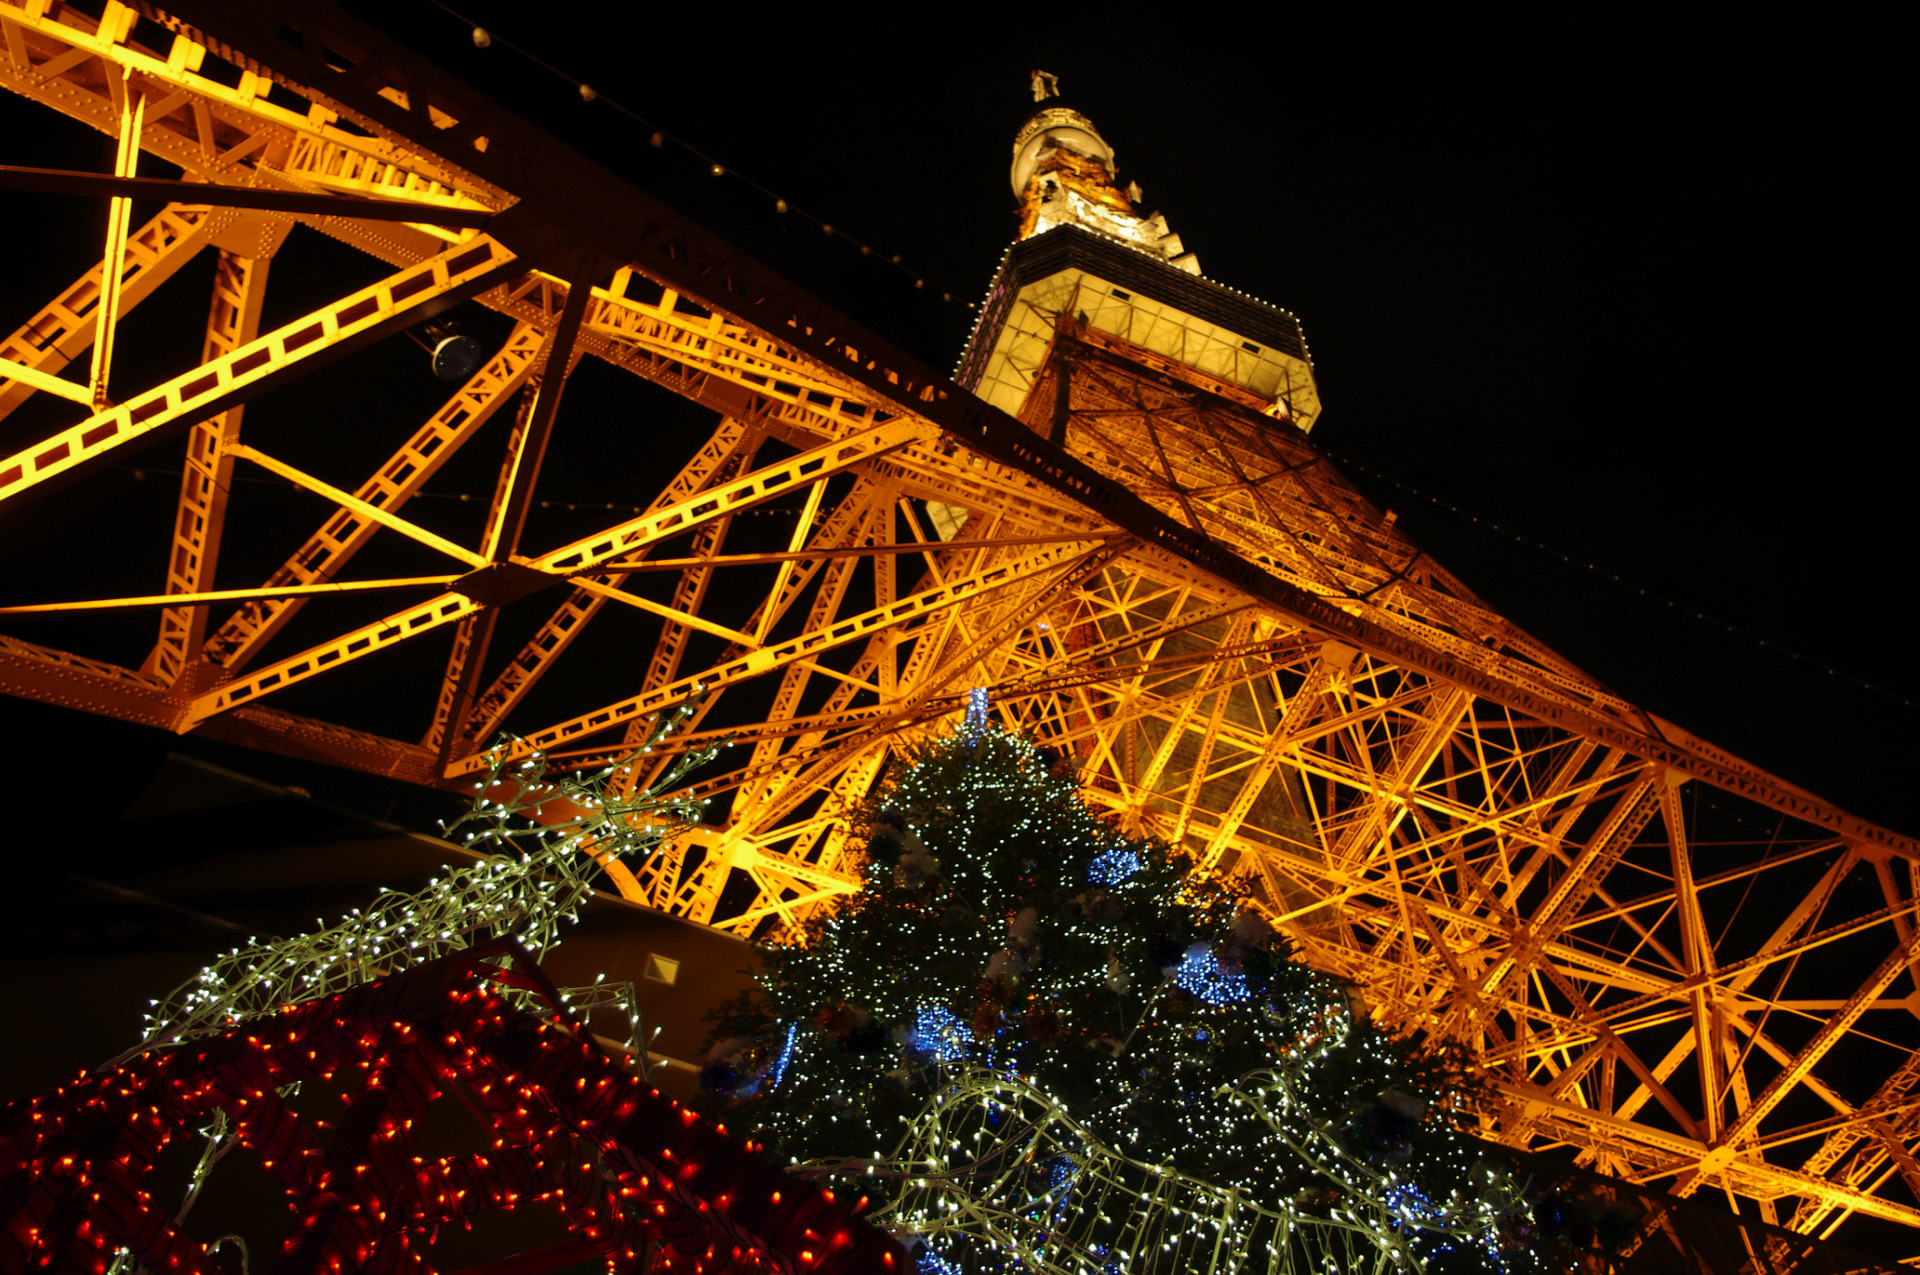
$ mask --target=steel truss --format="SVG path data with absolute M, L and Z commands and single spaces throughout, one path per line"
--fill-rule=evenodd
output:
M 165 159 L 206 191 L 134 230 L 121 215 L 96 266 L 0 344 L 0 418 L 38 393 L 73 399 L 72 424 L 40 437 L 0 436 L 0 502 L 96 469 L 134 439 L 187 438 L 179 513 L 155 594 L 0 607 L 7 614 L 149 607 L 160 615 L 151 655 L 136 668 L 0 637 L 0 690 L 449 787 L 467 782 L 496 731 L 580 763 L 621 752 L 663 707 L 708 692 L 677 748 L 738 743 L 700 782 L 715 819 L 662 854 L 612 871 L 628 897 L 743 934 L 790 928 L 859 880 L 846 814 L 901 745 L 940 726 L 972 686 L 992 686 L 998 713 L 1078 761 L 1089 797 L 1127 825 L 1178 842 L 1201 870 L 1238 877 L 1312 964 L 1355 981 L 1387 1025 L 1461 1043 L 1485 1070 L 1484 1134 L 1521 1146 L 1575 1145 L 1586 1163 L 1633 1181 L 1736 1196 L 1766 1220 L 1821 1234 L 1855 1211 L 1920 1226 L 1917 843 L 1854 817 L 1624 701 L 1508 623 L 1402 537 L 1290 426 L 1146 365 L 1123 342 L 1064 323 L 1020 421 L 987 405 L 349 15 L 301 0 L 187 0 L 139 11 L 166 40 L 135 40 L 135 11 L 109 2 L 103 16 L 0 0 L 0 78 L 12 89 L 124 142 L 117 174 L 79 185 L 124 203 L 141 153 Z M 321 477 L 242 439 L 241 405 L 304 371 L 468 299 L 514 320 L 511 337 L 436 414 L 395 428 L 390 458 L 367 474 Z M 562 545 L 521 543 L 563 389 L 585 355 L 719 412 L 721 423 L 638 513 Z M 431 719 L 409 740 L 275 708 L 275 695 L 442 631 L 453 640 Z M 126 394 L 102 355 L 84 383 L 60 375 L 204 247 L 221 253 L 201 364 Z M 240 465 L 291 481 L 333 510 L 259 587 L 215 589 L 230 477 Z M 389 275 L 264 334 L 257 329 L 268 264 L 298 222 L 385 262 Z M 519 400 L 483 534 L 458 544 L 411 517 L 409 500 L 493 415 Z M 647 626 L 650 645 L 570 716 L 531 718 L 530 698 L 587 627 L 612 615 Z M 372 591 L 399 597 L 379 619 L 292 645 L 284 630 L 312 600 Z M 442 559 L 440 572 L 360 581 L 345 569 L 381 533 L 408 538 Z M 547 617 L 517 652 L 494 651 L 496 620 L 530 607 Z M 784 542 L 742 536 L 745 514 L 783 519 Z M 1057 400 L 1068 406 L 1061 444 L 1047 441 Z M 943 539 L 929 506 L 965 519 Z

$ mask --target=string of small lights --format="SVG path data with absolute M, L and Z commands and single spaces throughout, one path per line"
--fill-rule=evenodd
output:
M 1221 883 L 1200 878 L 1164 845 L 1131 840 L 1089 811 L 1066 764 L 989 722 L 984 696 L 970 695 L 958 729 L 915 750 L 862 814 L 871 820 L 864 888 L 795 939 L 765 948 L 759 988 L 724 1010 L 702 1082 L 731 1123 L 746 1124 L 798 1173 L 834 1178 L 875 1201 L 876 1218 L 917 1239 L 921 1272 L 1273 1271 L 1418 1270 L 1448 1251 L 1447 1270 L 1554 1271 L 1563 1246 L 1542 1228 L 1498 1155 L 1453 1130 L 1454 1094 L 1472 1079 L 1449 1059 L 1421 1053 L 1352 1012 L 1345 987 L 1286 959 L 1286 946 Z
M 372 904 L 305 935 L 238 946 L 153 1005 L 140 1044 L 106 1065 L 114 1066 L 147 1051 L 226 1031 L 236 1023 L 339 992 L 404 968 L 495 940 L 513 939 L 538 958 L 559 944 L 561 931 L 592 891 L 592 867 L 615 858 L 641 860 L 682 827 L 699 819 L 699 805 L 673 795 L 683 777 L 718 753 L 714 748 L 677 756 L 657 783 L 630 796 L 614 796 L 613 787 L 694 713 L 692 704 L 657 716 L 647 741 L 630 756 L 588 774 L 549 776 L 543 753 L 509 765 L 500 746 L 487 755 L 488 771 L 475 785 L 473 806 L 445 829 L 487 857 L 411 893 L 384 889 Z M 621 984 L 605 984 L 603 975 L 596 985 L 577 990 L 583 1009 L 618 1003 Z M 640 1027 L 630 986 L 625 1000 L 631 1045 Z
M 928 1247 L 921 1271 L 962 1269 L 939 1250 L 988 1246 L 1034 1270 L 1087 1272 L 1142 1267 L 1165 1271 L 1383 1272 L 1422 1267 L 1414 1236 L 1449 1227 L 1457 1243 L 1472 1244 L 1490 1225 L 1426 1207 L 1417 1190 L 1348 1156 L 1334 1138 L 1312 1133 L 1316 1146 L 1297 1142 L 1283 1120 L 1269 1119 L 1278 1137 L 1297 1157 L 1343 1165 L 1356 1187 L 1349 1206 L 1317 1212 L 1287 1199 L 1271 1205 L 1251 1192 L 1185 1175 L 1165 1164 L 1141 1161 L 1106 1144 L 1045 1091 L 1021 1079 L 976 1066 L 959 1066 L 925 1106 L 884 1168 L 814 1164 L 809 1173 L 844 1167 L 900 1178 L 904 1188 L 895 1203 L 873 1214 L 873 1220 L 916 1234 Z M 1487 1205 L 1493 1214 L 1516 1193 L 1510 1179 L 1488 1179 Z M 1273 1094 L 1235 1094 L 1231 1100 L 1266 1114 Z
M 776 215 L 793 217 L 812 223 L 827 237 L 857 249 L 861 256 L 878 260 L 899 272 L 915 289 L 937 295 L 944 304 L 954 302 L 952 290 L 932 287 L 926 277 L 903 262 L 901 254 L 889 253 L 847 232 L 842 226 L 795 205 L 769 187 L 712 156 L 697 145 L 670 132 L 617 99 L 517 43 L 484 26 L 440 0 L 426 0 L 429 4 L 464 25 L 476 49 L 505 48 L 572 86 L 583 103 L 606 105 L 647 132 L 648 145 L 659 150 L 671 145 L 687 153 L 717 179 L 729 179 L 742 183 L 765 198 Z M 977 307 L 973 301 L 962 301 L 969 309 Z
M 321 999 L 286 1005 L 268 1019 L 168 1050 L 153 1051 L 0 1109 L 0 1172 L 31 1187 L 0 1200 L 7 1270 L 54 1268 L 126 1274 L 218 1271 L 213 1250 L 232 1244 L 246 1272 L 247 1249 L 235 1235 L 199 1243 L 166 1201 L 178 1187 L 169 1148 L 186 1130 L 218 1131 L 221 1145 L 249 1148 L 238 1168 L 291 1206 L 278 1262 L 296 1270 L 424 1269 L 444 1227 L 530 1206 L 560 1223 L 589 1255 L 613 1270 L 806 1271 L 829 1275 L 905 1270 L 906 1254 L 890 1236 L 857 1220 L 860 1207 L 781 1172 L 722 1126 L 707 1123 L 587 1039 L 581 1019 L 558 1002 L 524 949 L 496 940 Z M 436 1103 L 465 1110 L 465 1135 L 451 1141 L 424 1118 Z M 348 1109 L 338 1123 L 317 1117 L 331 1095 Z M 290 1102 L 304 1085 L 310 1100 Z
M 595 1243 L 609 1262 L 733 1257 L 704 1269 L 899 1270 L 901 1251 L 886 1233 L 856 1225 L 857 1205 L 781 1173 L 758 1153 L 653 1088 L 645 1066 L 624 1064 L 586 1038 L 592 1008 L 622 1005 L 638 1033 L 631 983 L 556 992 L 539 973 L 536 954 L 550 949 L 588 890 L 584 864 L 646 852 L 698 815 L 699 802 L 676 795 L 690 758 L 635 797 L 616 796 L 620 779 L 695 712 L 692 703 L 660 715 L 633 756 L 592 773 L 552 777 L 538 755 L 509 765 L 496 747 L 469 811 L 446 830 L 497 854 L 411 895 L 387 893 L 380 904 L 307 937 L 235 949 L 156 1008 L 141 1048 L 13 1109 L 0 1129 L 0 1169 L 34 1183 L 38 1195 L 0 1209 L 0 1226 L 31 1263 L 76 1262 L 104 1275 L 207 1268 L 212 1251 L 232 1244 L 247 1270 L 246 1242 L 230 1234 L 201 1245 L 178 1229 L 218 1164 L 238 1145 L 291 1192 L 296 1224 L 284 1256 L 295 1264 L 415 1260 L 446 1222 L 535 1202 L 557 1208 L 570 1232 Z M 458 1084 L 490 1150 L 429 1160 L 412 1154 L 422 1108 Z M 144 1187 L 169 1140 L 195 1134 L 204 1140 L 177 1213 Z M 338 1127 L 305 1118 L 287 1102 L 309 1081 L 331 1086 L 342 1072 L 350 1116 Z M 314 1134 L 330 1128 L 334 1139 L 322 1152 Z
M 1881 684 L 1868 681 L 1753 632 L 1720 619 L 1656 591 L 1641 586 L 1600 565 L 1567 554 L 1525 534 L 1481 516 L 1384 473 L 1321 448 L 1324 454 L 1344 467 L 1374 477 L 1432 505 L 1448 511 L 1570 565 L 1602 577 L 1686 615 L 1814 669 L 1912 709 L 1916 701 Z

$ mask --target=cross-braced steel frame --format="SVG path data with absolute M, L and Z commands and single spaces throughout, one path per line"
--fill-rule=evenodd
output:
M 938 727 L 973 686 L 991 686 L 999 714 L 1079 762 L 1090 798 L 1128 825 L 1179 842 L 1203 871 L 1236 876 L 1312 964 L 1354 980 L 1385 1023 L 1462 1044 L 1485 1070 L 1484 1135 L 1520 1146 L 1571 1145 L 1602 1171 L 1687 1194 L 1710 1190 L 1804 1233 L 1824 1233 L 1855 1211 L 1920 1226 L 1917 843 L 1843 812 L 1625 702 L 1500 617 L 1395 531 L 1294 428 L 1068 320 L 1034 376 L 1025 422 L 986 404 L 402 47 L 324 3 L 194 0 L 103 13 L 0 0 L 0 80 L 121 142 L 116 175 L 11 174 L 10 183 L 95 192 L 114 201 L 103 259 L 0 343 L 0 414 L 39 394 L 72 400 L 64 426 L 0 437 L 0 503 L 45 497 L 50 479 L 83 481 L 128 444 L 184 438 L 183 479 L 164 570 L 148 596 L 0 607 L 7 614 L 148 608 L 159 614 L 150 655 L 134 666 L 0 637 L 0 690 L 111 716 L 291 752 L 427 784 L 465 784 L 502 728 L 562 761 L 615 755 L 663 708 L 706 693 L 678 747 L 739 743 L 700 783 L 715 818 L 648 861 L 610 868 L 628 897 L 745 934 L 788 928 L 858 881 L 846 815 L 902 741 Z M 440 410 L 392 431 L 389 459 L 360 474 L 319 475 L 244 437 L 242 405 L 322 364 L 468 300 L 510 318 L 512 332 Z M 634 514 L 560 544 L 533 544 L 525 533 L 563 389 L 586 356 L 717 411 L 720 423 Z M 448 654 L 432 713 L 409 740 L 275 707 L 280 692 L 378 662 L 438 635 Z M 131 390 L 113 378 L 112 339 L 128 315 L 203 248 L 219 256 L 201 360 L 172 378 Z M 257 588 L 215 588 L 233 478 L 241 470 L 290 482 L 331 510 Z M 386 277 L 267 331 L 260 316 L 270 265 L 300 224 L 385 262 Z M 461 542 L 431 531 L 411 499 L 503 407 L 511 422 L 484 531 Z M 595 673 L 581 709 L 556 717 L 537 694 L 583 632 L 611 619 L 645 626 L 638 656 Z M 349 565 L 375 536 L 408 538 L 443 560 L 438 573 L 358 580 Z M 373 622 L 316 628 L 320 609 L 369 594 L 397 599 Z M 540 613 L 524 643 L 496 642 L 501 616 Z M 141 154 L 181 168 L 180 184 L 139 178 Z M 130 224 L 133 197 L 169 201 L 144 227 Z

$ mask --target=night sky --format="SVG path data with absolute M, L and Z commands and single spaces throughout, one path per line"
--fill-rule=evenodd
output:
M 712 6 L 548 7 L 469 0 L 461 8 L 502 38 L 476 52 L 462 23 L 420 0 L 357 8 L 641 186 L 656 191 L 918 356 L 950 369 L 1016 221 L 1006 175 L 1012 134 L 1031 109 L 1026 72 L 1050 69 L 1213 278 L 1299 314 L 1326 405 L 1314 437 L 1409 534 L 1497 608 L 1629 698 L 1865 817 L 1920 835 L 1920 801 L 1911 782 L 1919 685 L 1905 599 L 1916 548 L 1904 445 L 1912 412 L 1895 368 L 1911 346 L 1909 238 L 1895 230 L 1899 160 L 1910 148 L 1885 38 L 1831 24 L 1580 11 L 1551 18 L 1468 9 L 1337 17 L 1307 10 L 939 9 L 906 30 L 905 8 L 797 7 L 770 25 Z M 111 144 L 47 122 L 45 111 L 8 98 L 8 163 L 106 167 Z M 93 232 L 26 264 L 0 296 L 16 324 L 95 249 Z M 27 730 L 65 732 L 63 747 L 165 747 L 164 739 L 9 703 Z M 84 205 L 7 195 L 9 229 L 104 218 Z M 765 196 L 617 114 L 608 97 L 789 201 L 783 217 Z M 24 512 L 0 520 L 0 577 L 34 585 Z M 509 40 L 599 89 L 596 103 L 505 45 Z M 875 248 L 876 257 L 820 232 L 820 219 Z M 894 253 L 929 282 L 921 291 L 882 258 Z M 79 791 L 77 759 L 49 782 Z M 378 378 L 405 349 L 355 373 Z

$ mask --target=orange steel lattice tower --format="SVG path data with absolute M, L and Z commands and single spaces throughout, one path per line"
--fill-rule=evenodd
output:
M 1162 220 L 1139 215 L 1092 123 L 1047 105 L 1018 137 L 1013 178 L 1026 212 L 955 384 L 355 18 L 308 0 L 181 0 L 89 15 L 36 0 L 0 0 L 0 75 L 8 88 L 120 140 L 116 176 L 12 172 L 7 181 L 111 198 L 105 258 L 0 343 L 0 414 L 38 395 L 71 399 L 63 423 L 0 438 L 0 502 L 71 498 L 121 449 L 171 435 L 186 457 L 164 574 L 140 595 L 0 607 L 8 615 L 155 612 L 151 654 L 135 665 L 0 637 L 0 690 L 73 708 L 447 787 L 465 785 L 503 725 L 530 751 L 583 763 L 620 752 L 660 709 L 704 695 L 681 749 L 731 737 L 740 745 L 699 781 L 716 816 L 645 863 L 607 865 L 626 896 L 743 935 L 788 930 L 860 880 L 846 815 L 902 741 L 938 728 L 981 686 L 1001 718 L 1078 760 L 1091 801 L 1185 848 L 1202 871 L 1236 876 L 1310 963 L 1354 982 L 1387 1026 L 1459 1043 L 1484 1067 L 1483 1135 L 1516 1146 L 1572 1145 L 1599 1170 L 1688 1194 L 1706 1190 L 1810 1235 L 1859 1213 L 1920 1226 L 1917 843 L 1854 817 L 1624 701 L 1502 618 L 1398 533 L 1309 443 L 1318 398 L 1295 319 L 1208 280 Z M 512 320 L 511 333 L 437 412 L 391 423 L 383 461 L 361 472 L 312 472 L 242 431 L 243 404 L 378 339 L 470 300 Z M 585 356 L 714 410 L 720 420 L 635 514 L 555 544 L 526 533 L 563 389 Z M 437 639 L 448 651 L 432 710 L 407 739 L 287 710 L 275 698 L 312 679 L 342 681 Z M 139 388 L 113 379 L 113 338 L 140 304 L 204 248 L 219 259 L 200 360 Z M 330 510 L 257 588 L 214 587 L 235 473 L 274 474 Z M 387 273 L 268 331 L 260 316 L 269 270 L 296 223 L 362 252 Z M 465 541 L 432 531 L 411 497 L 509 404 L 512 422 L 483 530 Z M 568 681 L 580 703 L 553 709 L 570 645 L 610 623 L 642 635 L 641 659 Z M 441 561 L 434 572 L 362 580 L 350 565 L 374 537 L 409 539 Z M 180 167 L 182 183 L 139 178 L 142 154 Z M 326 618 L 370 597 L 385 609 L 365 624 Z M 169 201 L 145 226 L 128 215 L 133 197 Z

